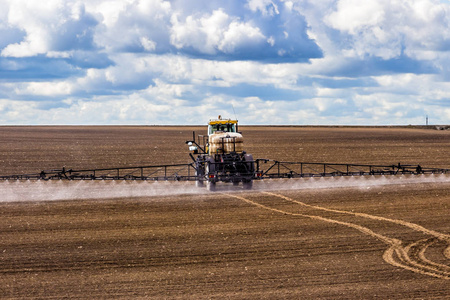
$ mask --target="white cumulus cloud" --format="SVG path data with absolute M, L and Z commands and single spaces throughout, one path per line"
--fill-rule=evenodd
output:
M 84 5 L 81 3 L 71 1 L 53 0 L 42 2 L 22 0 L 6 1 L 9 3 L 8 10 L 8 14 L 6 18 L 9 26 L 19 29 L 25 33 L 24 39 L 19 42 L 7 45 L 1 52 L 1 56 L 14 57 L 28 57 L 46 53 L 50 51 L 61 51 L 77 49 L 89 49 L 93 47 L 93 28 L 96 24 L 96 20 L 91 16 L 85 12 Z
M 442 5 L 439 1 L 431 0 L 412 1 L 404 0 L 369 0 L 365 1 L 347 0 L 339 0 L 336 5 L 336 9 L 324 17 L 325 22 L 332 28 L 340 31 L 349 42 L 344 48 L 347 55 L 352 56 L 364 57 L 364 55 L 372 55 L 387 59 L 398 57 L 405 54 L 413 58 L 421 57 L 424 50 L 442 51 L 450 43 L 450 25 L 448 5 Z
M 447 123 L 450 104 L 450 5 L 448 1 L 428 0 L 248 0 L 244 1 L 198 0 L 51 0 L 44 2 L 21 0 L 2 0 L 0 6 L 0 122 L 4 124 L 174 124 L 203 123 L 204 118 L 231 114 L 233 105 L 243 123 L 302 124 L 410 124 L 422 122 L 427 114 L 434 123 Z
M 183 20 L 179 20 L 179 15 L 173 15 L 172 20 L 171 41 L 174 46 L 178 48 L 192 48 L 206 54 L 213 55 L 222 52 L 230 54 L 234 52 L 238 49 L 257 44 L 263 41 L 265 37 L 261 32 L 259 28 L 255 27 L 248 23 L 243 22 L 226 14 L 222 9 L 214 11 L 209 15 L 197 16 L 188 16 Z

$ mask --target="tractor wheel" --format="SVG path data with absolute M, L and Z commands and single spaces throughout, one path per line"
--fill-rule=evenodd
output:
M 245 154 L 244 159 L 244 161 L 248 161 L 244 164 L 246 164 L 247 172 L 251 173 L 253 176 L 255 172 L 255 166 L 253 160 L 253 156 L 250 154 Z
M 205 165 L 200 161 L 198 161 L 196 162 L 195 181 L 196 187 L 204 187 Z
M 216 189 L 216 183 L 214 182 L 207 181 L 207 190 L 211 192 L 214 192 Z
M 243 187 L 245 190 L 249 190 L 252 189 L 253 181 L 251 180 L 247 181 L 243 181 Z

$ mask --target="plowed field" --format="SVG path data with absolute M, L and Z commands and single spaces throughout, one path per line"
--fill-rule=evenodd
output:
M 61 182 L 0 182 L 2 197 L 0 204 L 0 298 L 56 298 L 241 299 L 306 299 L 310 298 L 343 299 L 403 299 L 420 298 L 447 299 L 450 291 L 450 175 L 396 178 L 354 178 L 300 179 L 271 182 L 255 182 L 255 190 L 246 192 L 225 190 L 213 193 L 190 187 L 191 183 Z M 65 166 L 69 168 L 99 168 L 188 162 L 186 140 L 192 138 L 192 129 L 202 133 L 203 128 L 171 127 L 0 127 L 0 175 L 32 172 Z M 306 128 L 284 127 L 242 127 L 247 151 L 255 157 L 291 161 L 328 162 L 334 163 L 419 164 L 423 166 L 450 168 L 450 132 L 407 128 Z

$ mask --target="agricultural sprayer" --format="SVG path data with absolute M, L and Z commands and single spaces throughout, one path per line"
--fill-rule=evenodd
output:
M 184 164 L 173 164 L 97 169 L 72 169 L 68 168 L 43 170 L 36 173 L 9 175 L 0 176 L 0 180 L 51 180 L 55 179 L 68 180 L 138 180 L 193 181 L 199 187 L 206 187 L 209 191 L 214 191 L 217 183 L 228 183 L 238 186 L 242 184 L 243 189 L 251 189 L 254 180 L 289 178 L 316 177 L 393 175 L 408 174 L 412 175 L 429 174 L 443 174 L 450 173 L 450 169 L 440 168 L 429 168 L 419 165 L 408 165 L 399 163 L 390 165 L 351 164 L 304 162 L 290 162 L 259 158 L 255 158 L 244 150 L 244 139 L 238 128 L 238 120 L 222 119 L 219 115 L 218 119 L 210 120 L 208 124 L 208 130 L 206 135 L 198 135 L 194 132 L 192 138 L 185 143 L 189 146 L 191 162 Z

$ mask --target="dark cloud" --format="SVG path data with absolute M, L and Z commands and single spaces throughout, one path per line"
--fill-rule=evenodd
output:
M 257 16 L 253 18 L 253 22 L 260 28 L 265 36 L 273 39 L 273 45 L 266 45 L 265 49 L 260 49 L 262 55 L 259 57 L 272 61 L 286 62 L 305 61 L 314 58 L 319 58 L 323 57 L 322 51 L 315 41 L 310 38 L 307 33 L 308 26 L 304 17 L 296 11 L 288 10 L 283 3 L 278 1 L 277 7 L 280 13 L 269 16 L 264 15 L 260 12 Z
M 109 58 L 107 54 L 103 52 L 83 51 L 77 51 L 72 54 L 70 58 L 65 59 L 66 62 L 74 66 L 79 67 L 84 69 L 93 68 L 101 69 L 102 68 L 106 68 L 114 65 L 114 62 Z
M 160 12 L 152 12 L 153 15 L 145 15 L 135 7 L 129 6 L 123 13 L 119 14 L 117 21 L 111 28 L 102 26 L 103 37 L 97 40 L 105 47 L 111 47 L 117 51 L 132 52 L 147 52 L 161 54 L 168 53 L 203 59 L 227 61 L 240 60 L 248 60 L 266 62 L 305 62 L 312 58 L 319 58 L 323 56 L 321 49 L 306 33 L 307 25 L 303 16 L 296 12 L 287 10 L 284 3 L 279 1 L 276 6 L 280 7 L 279 13 L 270 16 L 264 15 L 259 11 L 251 11 L 246 2 L 222 1 L 175 1 L 170 4 L 172 9 L 171 14 L 159 6 Z M 149 50 L 143 43 L 143 38 L 150 40 L 155 47 Z M 246 32 L 250 27 L 262 36 L 256 38 L 253 32 Z M 226 20 L 217 20 L 218 10 Z M 174 18 L 181 24 L 177 27 L 173 24 Z M 204 49 L 207 43 L 212 43 L 208 49 Z M 226 41 L 226 37 L 233 37 L 233 40 Z M 174 42 L 174 36 L 182 39 Z M 206 32 L 214 29 L 214 34 Z M 188 27 L 194 25 L 198 27 Z M 207 20 L 208 25 L 204 24 Z
M 332 66 L 327 70 L 322 70 L 323 73 L 329 76 L 356 77 L 377 76 L 391 74 L 411 73 L 418 74 L 434 74 L 440 72 L 433 63 L 429 61 L 422 61 L 413 59 L 404 55 L 400 57 L 386 60 L 378 57 L 365 57 L 364 59 L 354 58 L 342 58 L 338 66 Z
M 377 58 L 367 62 L 369 67 L 373 64 L 373 69 L 377 70 L 382 73 L 403 73 L 426 74 L 430 74 L 437 73 L 438 71 L 435 66 L 428 61 L 420 61 L 403 55 L 397 58 L 384 60 L 380 58 Z
M 5 47 L 10 44 L 18 43 L 23 40 L 26 35 L 26 33 L 18 28 L 6 26 L 7 27 L 1 27 L 0 25 L 0 51 Z
M 58 27 L 55 33 L 51 38 L 50 47 L 53 51 L 89 50 L 94 50 L 97 48 L 94 43 L 94 37 L 95 29 L 98 24 L 97 20 L 91 15 L 85 13 L 84 6 L 81 6 L 80 13 L 77 19 L 69 18 Z
M 48 80 L 65 78 L 73 76 L 79 76 L 84 75 L 85 71 L 75 67 L 63 59 L 48 58 L 42 55 L 32 57 L 16 58 L 7 57 L 9 58 L 0 57 L 0 81 L 46 81 Z

